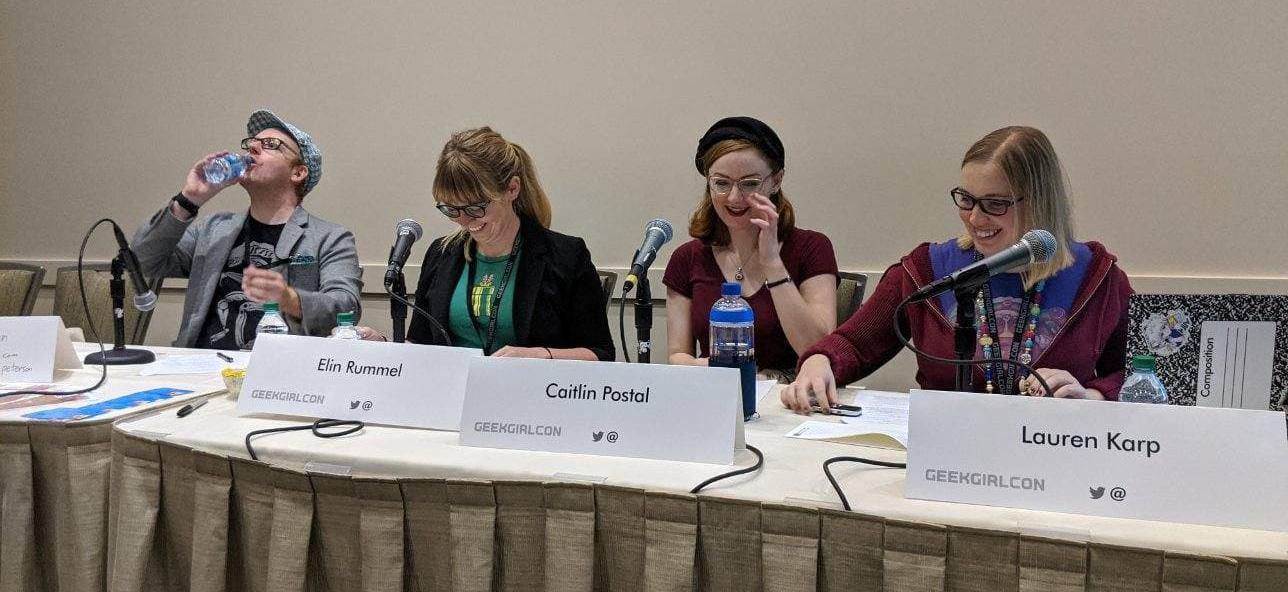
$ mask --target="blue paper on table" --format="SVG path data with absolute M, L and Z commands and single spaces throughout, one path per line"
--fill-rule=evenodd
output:
M 85 419 L 108 413 L 112 411 L 124 409 L 194 392 L 190 390 L 171 388 L 157 388 L 126 395 L 80 407 L 63 407 L 38 411 L 22 416 L 31 419 L 45 421 L 71 421 Z

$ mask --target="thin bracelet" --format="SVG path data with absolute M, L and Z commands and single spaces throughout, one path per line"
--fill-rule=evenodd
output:
M 767 282 L 764 284 L 765 288 L 770 289 L 782 285 L 791 281 L 790 275 L 781 279 L 771 282 Z
M 549 347 L 543 347 L 545 348 L 549 357 L 549 359 L 554 359 L 552 352 Z

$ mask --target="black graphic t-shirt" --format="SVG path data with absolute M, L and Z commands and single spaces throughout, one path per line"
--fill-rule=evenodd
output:
M 242 290 L 243 269 L 247 266 L 247 260 L 256 267 L 265 267 L 276 260 L 275 251 L 278 240 L 285 224 L 271 225 L 260 223 L 248 215 L 246 224 L 230 252 L 224 269 L 216 285 L 212 303 L 197 343 L 198 347 L 229 350 L 248 349 L 253 345 L 257 326 L 263 314 L 261 304 L 249 300 Z

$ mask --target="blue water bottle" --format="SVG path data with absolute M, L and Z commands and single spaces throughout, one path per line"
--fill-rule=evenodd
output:
M 751 420 L 756 415 L 756 365 L 754 345 L 754 315 L 750 306 L 741 296 L 741 284 L 736 282 L 724 282 L 721 289 L 722 296 L 712 307 L 709 318 L 710 332 L 710 352 L 709 365 L 713 367 L 727 367 L 740 369 L 742 402 L 744 420 Z
M 204 177 L 208 183 L 219 185 L 231 179 L 238 178 L 245 174 L 246 170 L 253 160 L 249 155 L 230 153 L 215 159 L 206 164 L 203 168 Z

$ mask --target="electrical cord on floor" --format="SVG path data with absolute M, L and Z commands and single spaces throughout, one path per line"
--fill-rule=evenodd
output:
M 107 375 L 107 365 L 104 345 L 95 327 L 88 302 L 83 275 L 83 264 L 84 254 L 88 241 L 96 229 L 105 222 L 116 226 L 115 222 L 108 218 L 104 218 L 94 223 L 84 236 L 78 252 L 77 265 L 77 275 L 79 291 L 87 326 L 93 339 L 99 344 L 102 372 L 97 382 L 89 387 L 76 390 L 60 392 L 51 392 L 40 390 L 21 390 L 4 393 L 0 393 L 0 399 L 22 395 L 35 394 L 62 397 L 88 393 L 101 387 L 105 382 Z
M 710 485 L 719 481 L 736 476 L 753 472 L 762 468 L 764 463 L 764 455 L 760 450 L 753 446 L 748 444 L 746 448 L 754 453 L 757 458 L 756 463 L 752 466 L 720 474 L 707 479 L 691 489 L 689 493 L 694 494 L 698 493 Z
M 823 471 L 825 475 L 840 499 L 843 507 L 846 511 L 850 511 L 851 507 L 848 500 L 838 482 L 832 474 L 830 466 L 837 462 L 854 462 L 882 467 L 893 468 L 906 468 L 906 464 L 902 463 L 872 460 L 859 457 L 843 456 L 830 458 L 823 462 Z
M 357 432 L 365 427 L 365 422 L 355 420 L 320 419 L 311 424 L 305 425 L 262 429 L 249 432 L 245 438 L 245 446 L 252 460 L 260 460 L 251 444 L 251 440 L 254 436 L 294 431 L 311 430 L 316 437 L 323 438 L 332 438 L 344 436 Z M 337 431 L 321 431 L 325 429 L 342 427 L 348 428 Z

